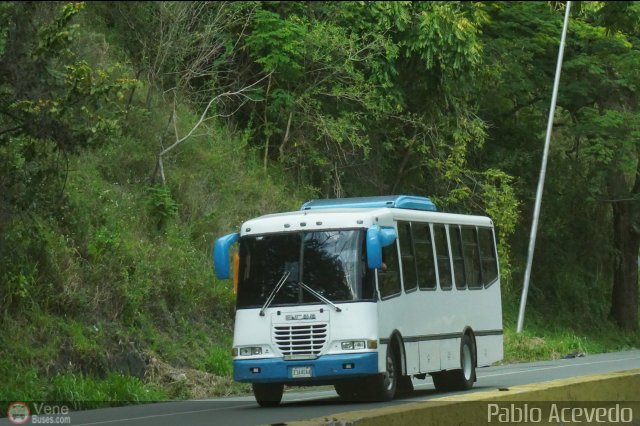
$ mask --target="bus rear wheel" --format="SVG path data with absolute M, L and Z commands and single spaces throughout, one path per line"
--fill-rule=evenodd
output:
M 254 383 L 252 384 L 254 396 L 259 405 L 263 407 L 274 407 L 279 405 L 282 398 L 284 385 L 280 383 L 281 384 L 265 383 Z
M 438 391 L 444 391 L 467 390 L 472 387 L 476 379 L 475 362 L 475 349 L 473 341 L 469 335 L 465 334 L 462 339 L 460 353 L 460 362 L 461 368 L 453 370 L 434 373 L 431 374 L 433 379 L 434 385 Z

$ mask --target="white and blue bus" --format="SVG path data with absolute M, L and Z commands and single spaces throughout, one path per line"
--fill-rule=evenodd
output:
M 351 400 L 391 400 L 398 390 L 412 390 L 412 377 L 423 379 L 430 373 L 437 389 L 469 389 L 476 380 L 475 369 L 501 360 L 503 356 L 502 312 L 498 261 L 492 220 L 487 217 L 441 213 L 427 197 L 389 196 L 315 200 L 305 203 L 299 211 L 266 215 L 245 222 L 239 232 L 219 238 L 214 245 L 215 274 L 222 279 L 234 277 L 237 298 L 233 350 L 234 380 L 252 384 L 256 400 L 262 407 L 280 404 L 284 385 L 334 385 L 340 397 Z M 230 247 L 239 240 L 238 252 L 231 256 Z

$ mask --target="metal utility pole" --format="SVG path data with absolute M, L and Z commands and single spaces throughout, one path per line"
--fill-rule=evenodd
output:
M 550 110 L 549 112 L 545 143 L 541 168 L 537 190 L 529 245 L 527 262 L 517 325 L 517 333 L 522 332 L 531 271 L 536 239 L 537 230 L 539 219 L 541 202 L 546 172 L 547 161 L 557 97 L 562 65 L 571 1 L 567 1 L 563 28 L 559 50 Z

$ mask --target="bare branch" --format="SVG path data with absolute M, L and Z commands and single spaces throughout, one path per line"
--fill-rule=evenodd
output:
M 288 141 L 289 140 L 291 123 L 292 122 L 293 112 L 290 112 L 287 124 L 285 135 L 283 139 L 283 141 L 279 148 L 279 158 L 282 160 L 284 157 L 284 148 Z
M 179 133 L 177 119 L 177 105 L 174 92 L 174 99 L 173 110 L 169 122 L 173 124 L 175 138 L 175 142 L 165 149 L 162 142 L 163 138 L 161 138 L 161 152 L 157 154 L 157 169 L 160 173 L 163 185 L 166 183 L 164 172 L 163 161 L 163 157 L 188 139 L 194 136 L 195 132 L 204 122 L 214 118 L 223 117 L 228 117 L 234 114 L 245 104 L 249 101 L 256 101 L 246 93 L 254 89 L 257 85 L 264 80 L 271 77 L 271 72 L 251 84 L 235 91 L 228 91 L 220 94 L 214 97 L 209 101 L 197 122 L 189 131 L 186 135 L 180 138 Z M 209 111 L 213 105 L 219 101 L 233 98 L 238 98 L 243 101 L 231 112 L 226 114 L 217 114 L 207 117 Z
M 161 178 L 163 186 L 167 185 L 166 184 L 166 180 L 164 172 L 163 161 L 161 156 L 158 156 L 158 164 Z
M 232 92 L 225 92 L 216 96 L 209 101 L 198 121 L 188 133 L 181 138 L 179 138 L 170 146 L 162 151 L 158 156 L 163 156 L 190 137 L 207 118 L 207 114 L 212 105 L 220 99 L 235 97 L 245 97 L 246 101 L 254 99 L 246 96 L 246 92 L 250 90 L 265 79 L 271 76 L 271 73 L 253 83 L 239 90 Z M 222 114 L 218 114 L 209 118 L 229 116 Z

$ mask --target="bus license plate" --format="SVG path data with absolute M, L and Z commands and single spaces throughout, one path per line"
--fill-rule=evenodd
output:
M 312 371 L 311 366 L 303 366 L 301 367 L 292 367 L 292 378 L 307 378 L 312 377 Z

